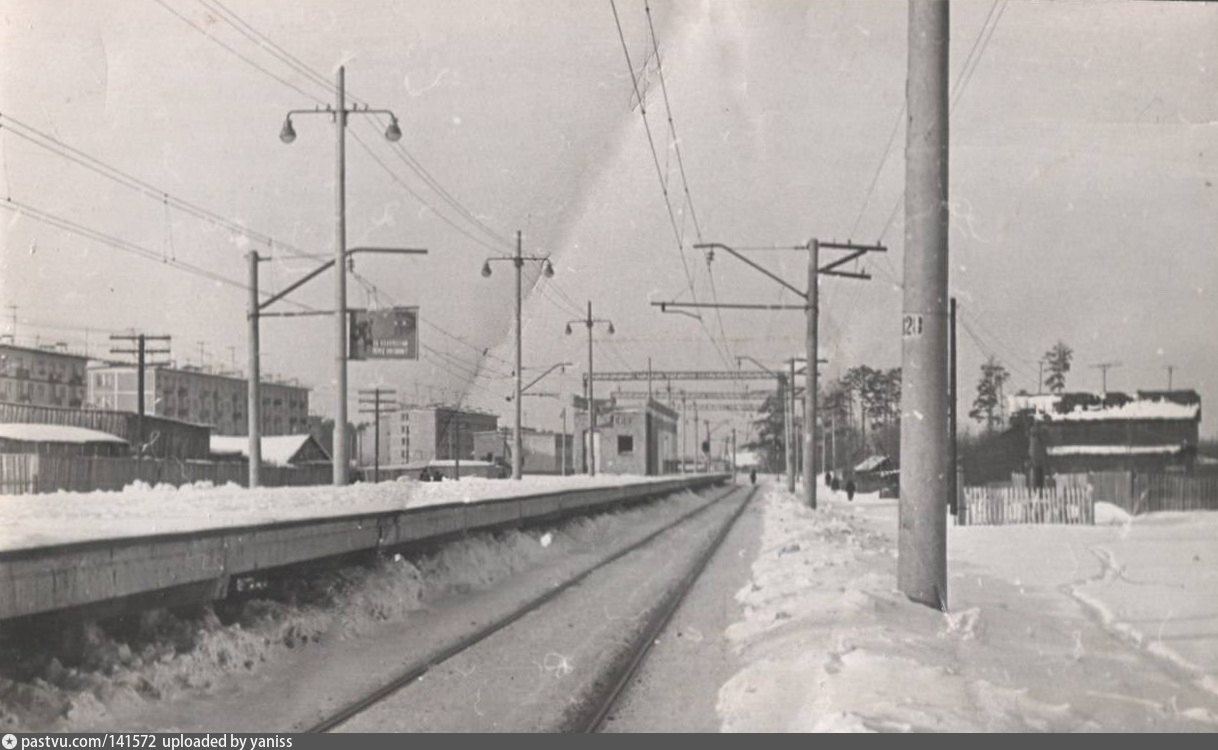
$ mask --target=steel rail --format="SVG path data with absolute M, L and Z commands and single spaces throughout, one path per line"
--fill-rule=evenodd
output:
M 633 651 L 629 660 L 612 681 L 611 686 L 597 699 L 595 711 L 580 721 L 581 726 L 574 731 L 593 733 L 600 731 L 611 712 L 649 654 L 662 630 L 667 626 L 687 595 L 704 571 L 757 492 L 757 487 L 753 485 L 744 501 L 723 526 L 696 562 L 661 604 L 654 610 L 647 625 L 636 638 Z
M 330 731 L 422 677 L 433 668 L 502 630 L 543 606 L 597 571 L 655 540 L 659 536 L 715 506 L 742 488 L 734 485 L 724 493 L 702 505 L 680 516 L 671 522 L 580 572 L 573 577 L 525 603 L 511 612 L 408 667 L 396 676 L 376 689 L 332 712 L 320 721 L 300 731 L 307 733 L 321 733 Z

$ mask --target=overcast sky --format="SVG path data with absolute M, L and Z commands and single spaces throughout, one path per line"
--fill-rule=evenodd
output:
M 686 201 L 642 0 L 616 0 L 626 44 L 644 87 L 647 114 L 684 248 L 675 239 L 610 5 L 606 2 L 444 0 L 264 3 L 247 0 L 3 0 L 0 4 L 0 115 L 1 185 L 5 198 L 131 243 L 150 259 L 10 211 L 1 212 L 0 298 L 15 306 L 19 339 L 63 340 L 101 353 L 107 333 L 128 327 L 172 335 L 177 360 L 217 365 L 245 367 L 246 250 L 276 258 L 261 268 L 264 289 L 278 289 L 316 264 L 166 206 L 165 197 L 133 191 L 18 136 L 21 122 L 169 194 L 307 252 L 325 256 L 333 251 L 334 127 L 325 116 L 298 116 L 291 147 L 277 139 L 285 112 L 334 101 L 333 91 L 272 55 L 254 29 L 327 80 L 344 64 L 350 94 L 400 117 L 403 152 L 390 147 L 371 116 L 354 116 L 347 141 L 348 243 L 430 248 L 427 258 L 357 257 L 351 306 L 420 305 L 423 317 L 421 362 L 351 363 L 351 389 L 382 384 L 410 397 L 447 397 L 507 414 L 511 364 L 512 267 L 500 263 L 489 280 L 478 274 L 485 256 L 510 252 L 518 228 L 528 253 L 553 255 L 557 276 L 530 287 L 524 318 L 526 368 L 570 360 L 580 364 L 537 390 L 575 389 L 587 355 L 583 328 L 565 337 L 563 327 L 591 299 L 595 316 L 613 319 L 616 336 L 597 335 L 596 368 L 722 368 L 737 353 L 773 363 L 803 351 L 803 319 L 799 312 L 704 312 L 702 322 L 657 312 L 650 301 L 790 302 L 776 284 L 722 253 L 709 265 L 690 245 L 698 239 L 748 246 L 802 244 L 812 237 L 884 241 L 890 252 L 863 264 L 874 280 L 824 279 L 821 353 L 832 377 L 851 365 L 898 366 L 900 357 L 906 4 L 899 2 L 656 2 L 652 10 L 669 101 L 697 223 Z M 1013 372 L 1009 390 L 1037 387 L 1037 359 L 1060 338 L 1076 350 L 1068 389 L 1099 389 L 1099 362 L 1121 362 L 1107 373 L 1110 390 L 1165 388 L 1170 364 L 1176 387 L 1198 388 L 1209 412 L 1218 397 L 1218 334 L 1218 6 L 1209 3 L 974 1 L 952 4 L 951 70 L 959 89 L 951 124 L 951 290 L 959 299 L 961 409 L 968 411 L 981 361 L 992 353 Z M 332 410 L 332 323 L 304 316 L 263 322 L 264 369 L 313 385 L 313 411 Z M 805 259 L 798 252 L 765 252 L 754 257 L 802 287 Z M 333 307 L 331 275 L 304 287 L 294 298 L 319 310 Z M 555 427 L 559 402 L 529 399 L 529 422 Z M 184 270 L 189 266 L 228 278 L 233 286 Z M 1202 434 L 1218 434 L 1218 420 L 1207 417 Z M 3 308 L 0 329 L 9 333 L 11 309 Z

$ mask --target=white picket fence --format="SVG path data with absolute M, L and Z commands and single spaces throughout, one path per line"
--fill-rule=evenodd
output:
M 965 487 L 957 519 L 957 525 L 1065 524 L 1073 525 L 1094 524 L 1094 506 L 1091 486 L 1077 486 L 1038 490 L 1034 488 L 1014 486 L 994 487 Z

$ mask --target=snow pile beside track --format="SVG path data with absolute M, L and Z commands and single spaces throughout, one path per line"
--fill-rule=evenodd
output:
M 725 731 L 1213 731 L 1218 728 L 1218 697 L 1213 689 L 1218 669 L 1218 568 L 1218 513 L 1158 514 L 1115 526 L 950 527 L 949 534 L 949 613 L 943 613 L 909 602 L 896 589 L 896 502 L 865 497 L 848 504 L 840 493 L 822 492 L 819 511 L 808 510 L 784 490 L 770 486 L 762 499 L 764 514 L 761 551 L 753 567 L 752 581 L 737 594 L 745 616 L 727 630 L 746 666 L 720 688 L 718 709 Z

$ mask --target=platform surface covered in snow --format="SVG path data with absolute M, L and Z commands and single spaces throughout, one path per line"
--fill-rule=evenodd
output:
M 437 482 L 395 481 L 356 484 L 345 487 L 321 486 L 247 489 L 233 484 L 218 487 L 204 486 L 130 486 L 119 492 L 107 492 L 0 495 L 0 550 L 5 550 L 104 539 L 252 525 L 284 521 L 397 510 L 447 503 L 465 503 L 555 491 L 660 480 L 666 478 L 624 475 L 528 476 L 519 481 L 475 478 Z

